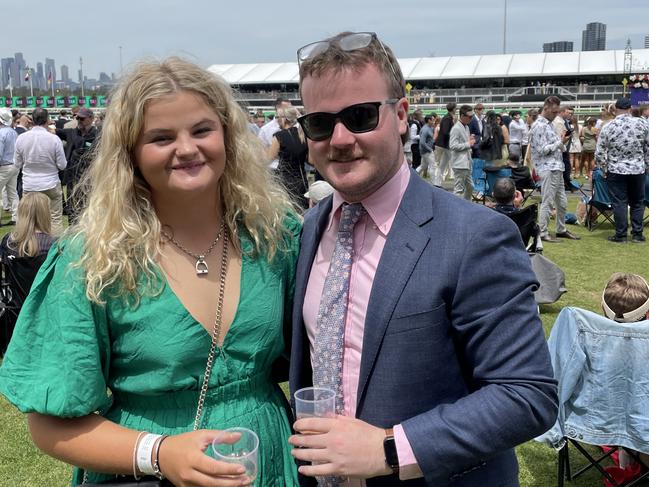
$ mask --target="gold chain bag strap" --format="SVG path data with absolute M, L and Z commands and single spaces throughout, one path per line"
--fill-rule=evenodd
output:
M 228 262 L 229 234 L 226 226 L 223 231 L 223 250 L 220 268 L 219 285 L 219 292 L 216 312 L 209 351 L 203 380 L 199 395 L 196 413 L 193 426 L 193 431 L 199 430 L 202 413 L 212 371 L 214 360 L 218 352 L 225 359 L 224 351 L 219 344 L 219 339 L 221 334 L 223 305 L 224 301 Z M 110 482 L 108 484 L 114 487 L 129 487 L 133 486 L 148 487 L 162 487 L 166 485 L 170 485 L 169 481 L 154 479 L 156 480 L 142 479 L 142 481 L 132 481 L 128 480 L 124 481 Z M 86 487 L 100 487 L 107 484 L 87 484 L 88 473 L 84 470 L 82 485 Z

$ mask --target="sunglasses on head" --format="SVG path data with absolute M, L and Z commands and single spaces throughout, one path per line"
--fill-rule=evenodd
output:
M 359 32 L 347 34 L 335 40 L 324 40 L 311 43 L 300 48 L 297 52 L 298 62 L 298 67 L 303 62 L 325 52 L 334 43 L 342 50 L 348 52 L 365 48 L 369 46 L 374 39 L 378 42 L 387 60 L 391 70 L 396 80 L 399 81 L 400 79 L 385 48 L 384 44 L 379 40 L 375 32 Z
M 368 102 L 351 105 L 343 109 L 337 113 L 321 112 L 316 112 L 308 114 L 298 118 L 300 124 L 306 137 L 314 141 L 322 141 L 331 137 L 336 124 L 339 120 L 351 133 L 362 133 L 369 132 L 375 129 L 379 122 L 379 110 L 382 105 L 395 104 L 400 100 L 394 98 L 379 102 Z

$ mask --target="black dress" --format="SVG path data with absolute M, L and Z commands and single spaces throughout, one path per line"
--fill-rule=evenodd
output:
M 305 164 L 308 157 L 308 150 L 306 141 L 300 139 L 297 126 L 282 130 L 273 135 L 278 139 L 279 147 L 278 160 L 279 158 L 278 171 L 281 180 L 294 202 L 304 209 L 308 208 L 308 203 L 304 195 L 307 191 L 308 185 L 305 168 Z

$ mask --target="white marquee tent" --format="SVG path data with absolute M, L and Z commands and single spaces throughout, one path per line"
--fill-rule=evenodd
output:
M 398 60 L 406 80 L 412 81 L 423 80 L 446 79 L 511 78 L 513 77 L 542 78 L 561 76 L 602 75 L 624 74 L 624 50 L 607 50 L 602 51 L 567 52 L 561 53 L 539 53 L 469 56 L 406 58 Z M 298 69 L 297 62 L 284 63 L 234 64 L 214 64 L 207 69 L 222 76 L 231 84 L 239 85 L 252 84 L 293 84 L 298 82 Z M 632 73 L 649 73 L 649 49 L 635 49 L 632 54 Z

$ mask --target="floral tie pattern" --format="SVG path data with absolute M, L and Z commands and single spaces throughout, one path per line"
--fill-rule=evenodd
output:
M 336 414 L 342 414 L 344 405 L 342 385 L 343 365 L 343 352 L 345 333 L 345 318 L 347 314 L 347 300 L 349 293 L 349 277 L 352 266 L 353 238 L 354 226 L 365 212 L 365 208 L 359 202 L 351 205 L 343 204 L 336 243 L 322 291 L 316 324 L 315 350 L 313 373 L 313 384 L 317 387 L 326 387 L 336 392 Z
M 325 280 L 316 323 L 316 332 L 313 361 L 314 365 L 313 376 L 313 386 L 328 388 L 336 392 L 336 414 L 342 414 L 344 408 L 342 382 L 345 324 L 348 301 L 349 285 L 352 261 L 353 247 L 353 228 L 365 212 L 364 207 L 359 203 L 343 205 L 341 217 L 334 250 Z M 318 486 L 338 486 L 342 480 L 337 477 L 318 477 Z

